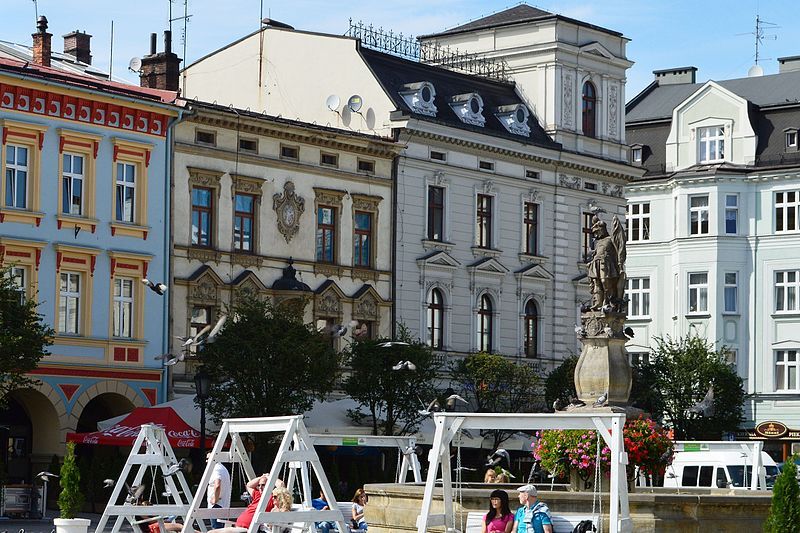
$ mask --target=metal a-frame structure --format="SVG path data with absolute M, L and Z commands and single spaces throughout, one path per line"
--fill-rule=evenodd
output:
M 314 522 L 327 521 L 335 522 L 340 532 L 348 531 L 343 514 L 339 509 L 334 495 L 313 445 L 315 440 L 309 434 L 304 424 L 302 415 L 281 417 L 224 419 L 198 487 L 207 487 L 215 465 L 220 462 L 240 463 L 249 479 L 257 477 L 243 445 L 242 433 L 284 433 L 271 469 L 269 479 L 256 508 L 248 533 L 256 533 L 261 524 L 285 524 L 304 523 L 311 526 Z M 291 492 L 298 481 L 296 471 L 298 471 L 304 500 L 300 509 L 287 512 L 266 512 L 267 502 L 284 467 L 288 467 L 289 475 L 285 482 Z M 213 518 L 223 520 L 238 516 L 244 508 L 203 508 L 205 491 L 197 490 L 188 512 L 182 533 L 193 533 L 193 525 L 196 521 L 202 528 L 204 520 Z M 309 466 L 314 472 L 331 510 L 322 511 L 313 509 Z M 224 444 L 230 439 L 230 450 L 223 451 Z
M 106 507 L 94 533 L 102 533 L 110 517 L 116 517 L 111 533 L 118 533 L 126 518 L 135 531 L 138 530 L 135 517 L 144 515 L 159 516 L 187 516 L 189 509 L 189 499 L 192 493 L 181 470 L 171 476 L 165 475 L 170 467 L 178 462 L 163 428 L 152 424 L 141 425 L 139 434 L 133 444 L 128 458 L 115 485 Z M 141 484 L 149 467 L 159 467 L 166 485 L 175 501 L 173 504 L 161 504 L 142 506 L 126 501 L 122 504 L 116 504 L 126 483 L 131 470 L 138 466 L 132 486 L 137 486 Z M 181 490 L 175 483 L 176 478 Z
M 448 531 L 455 531 L 454 498 L 452 482 L 449 445 L 462 429 L 525 430 L 531 431 L 543 429 L 596 429 L 611 450 L 610 455 L 610 533 L 631 533 L 633 529 L 629 513 L 626 467 L 629 460 L 624 449 L 623 432 L 626 417 L 624 413 L 613 412 L 613 408 L 598 408 L 596 413 L 591 412 L 547 414 L 455 413 L 432 413 L 436 431 L 429 455 L 429 466 L 421 510 L 417 520 L 417 533 L 425 533 L 433 526 L 445 526 Z M 438 471 L 441 466 L 444 514 L 432 514 L 433 496 Z
M 389 436 L 355 435 L 311 434 L 314 445 L 325 446 L 356 446 L 390 448 L 397 448 L 402 456 L 396 475 L 395 483 L 402 484 L 407 482 L 408 473 L 412 472 L 415 483 L 422 483 L 420 462 L 415 452 L 416 438 L 409 436 Z

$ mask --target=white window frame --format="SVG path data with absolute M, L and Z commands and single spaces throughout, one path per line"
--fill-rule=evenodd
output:
M 114 279 L 114 293 L 113 300 L 114 304 L 113 313 L 113 336 L 123 338 L 133 338 L 134 325 L 133 321 L 135 300 L 135 284 L 134 280 L 130 278 L 119 277 Z M 123 289 L 127 284 L 129 296 L 124 295 Z
M 738 272 L 723 272 L 723 314 L 737 314 L 739 311 L 738 284 Z M 733 304 L 732 309 L 728 307 L 729 300 L 728 295 L 730 292 L 733 296 Z M 729 281 L 729 276 L 733 276 L 732 281 Z
M 739 194 L 725 194 L 725 215 L 724 220 L 725 228 L 724 230 L 727 235 L 738 235 L 739 219 Z M 728 231 L 728 218 L 729 214 L 732 215 L 735 225 L 733 231 Z M 732 203 L 728 201 L 732 199 Z
M 17 288 L 16 290 L 20 293 L 20 302 L 23 303 L 26 297 L 27 293 L 28 277 L 27 268 L 20 266 L 11 266 L 6 273 L 6 277 L 12 281 Z
M 704 272 L 690 272 L 687 274 L 688 288 L 688 303 L 687 301 L 688 314 L 708 314 L 708 271 Z M 705 282 L 693 282 L 691 277 L 700 275 L 705 275 Z M 702 296 L 705 296 L 705 308 L 700 307 L 703 300 Z M 693 299 L 696 303 L 696 309 L 692 309 L 692 305 Z
M 132 223 L 136 222 L 136 205 L 137 165 L 133 163 L 118 160 L 117 165 L 114 212 L 114 219 L 119 222 Z M 131 188 L 131 200 L 129 206 L 124 202 L 126 191 Z M 117 204 L 122 198 L 122 216 L 120 219 L 117 210 Z M 132 173 L 132 181 L 127 181 L 128 173 L 129 169 Z
M 690 195 L 688 199 L 689 209 L 689 234 L 693 236 L 696 235 L 709 235 L 711 227 L 710 222 L 710 216 L 709 195 L 707 194 Z M 705 198 L 705 206 L 692 206 L 693 200 Z M 693 216 L 697 216 L 697 232 L 693 231 L 692 224 Z M 703 215 L 705 215 L 706 231 L 703 233 Z
M 59 277 L 59 304 L 58 333 L 76 335 L 80 334 L 81 320 L 81 273 L 68 271 L 61 271 Z M 74 311 L 75 321 L 74 327 L 66 322 L 72 308 Z M 77 287 L 77 291 L 69 291 L 70 282 L 73 277 L 76 279 Z M 64 288 L 64 281 L 66 278 L 66 288 Z
M 795 349 L 774 350 L 775 372 L 775 392 L 800 392 L 800 350 Z M 790 387 L 792 374 L 794 378 L 794 387 Z M 795 359 L 790 361 L 790 356 Z
M 786 148 L 798 148 L 798 130 L 789 130 L 785 132 L 785 144 Z
M 473 246 L 477 248 L 489 250 L 496 249 L 496 229 L 497 225 L 496 214 L 497 214 L 496 197 L 493 193 L 477 192 L 474 197 L 474 229 Z M 479 200 L 481 196 L 489 198 L 489 218 L 488 245 L 485 246 L 480 243 L 481 229 L 478 219 Z
M 627 279 L 626 286 L 626 294 L 628 298 L 628 318 L 633 319 L 646 319 L 650 318 L 650 307 L 651 285 L 649 276 L 640 276 L 638 277 L 631 277 Z
M 650 201 L 631 203 L 627 205 L 626 213 L 628 233 L 628 241 L 650 241 Z M 634 228 L 634 221 L 638 221 L 638 228 Z
M 711 126 L 698 128 L 697 133 L 698 148 L 697 157 L 698 163 L 716 163 L 725 161 L 725 127 L 721 125 Z
M 23 145 L 9 144 L 6 145 L 6 160 L 5 164 L 6 174 L 2 179 L 7 180 L 7 175 L 12 170 L 13 176 L 10 194 L 12 200 L 11 204 L 7 203 L 5 198 L 3 198 L 3 206 L 19 209 L 28 209 L 30 190 L 30 166 L 31 151 L 30 147 Z M 17 205 L 17 188 L 19 173 L 24 173 L 25 190 L 24 205 Z M 24 165 L 19 164 L 19 150 L 26 150 L 26 160 Z M 11 150 L 14 154 L 14 163 L 8 163 L 8 155 Z M 9 190 L 6 188 L 6 198 L 9 194 Z
M 636 146 L 631 148 L 631 159 L 632 163 L 637 164 L 641 164 L 642 160 L 643 148 L 640 146 Z
M 800 228 L 800 190 L 775 191 L 774 204 L 775 226 L 775 232 L 780 233 L 797 232 Z M 789 201 L 789 194 L 793 194 L 794 199 Z M 779 230 L 778 221 L 780 219 L 782 223 Z M 781 195 L 780 200 L 778 195 Z
M 774 283 L 775 291 L 774 295 L 775 301 L 774 308 L 776 313 L 796 313 L 800 312 L 800 270 L 780 270 L 775 272 Z M 789 281 L 789 277 L 793 277 L 794 281 Z
M 85 201 L 87 193 L 85 186 L 86 184 L 86 157 L 82 154 L 78 154 L 65 151 L 61 158 L 71 157 L 70 163 L 70 169 L 74 168 L 74 159 L 79 157 L 82 161 L 82 168 L 83 172 L 79 174 L 71 170 L 67 172 L 66 168 L 62 169 L 62 182 L 58 185 L 63 189 L 63 180 L 69 179 L 69 196 L 67 200 L 69 207 L 69 212 L 63 212 L 63 201 L 59 209 L 62 214 L 77 216 L 83 216 L 85 209 Z M 73 208 L 72 199 L 76 181 L 80 181 L 81 187 L 80 205 L 78 213 L 73 212 Z

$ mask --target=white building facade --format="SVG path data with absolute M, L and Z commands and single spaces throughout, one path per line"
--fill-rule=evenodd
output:
M 630 309 L 629 320 L 637 335 L 627 347 L 635 359 L 646 356 L 653 335 L 683 336 L 694 333 L 727 350 L 726 357 L 744 380 L 749 397 L 741 437 L 767 439 L 766 449 L 782 459 L 800 439 L 800 394 L 799 374 L 800 332 L 800 186 L 797 136 L 800 114 L 788 101 L 796 99 L 800 72 L 784 68 L 776 75 L 694 84 L 694 68 L 658 71 L 656 81 L 627 106 L 627 127 L 632 161 L 648 170 L 644 177 L 625 188 L 628 201 L 628 265 Z

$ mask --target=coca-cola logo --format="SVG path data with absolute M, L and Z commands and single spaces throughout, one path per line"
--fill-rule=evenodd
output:
M 127 438 L 134 438 L 138 436 L 140 432 L 140 426 L 133 427 L 116 425 L 102 432 L 102 435 L 110 437 Z M 159 424 L 153 424 L 157 427 L 163 428 L 163 426 Z
M 176 447 L 190 448 L 194 448 L 196 445 L 196 440 L 194 439 L 181 439 L 183 440 L 178 440 L 176 444 L 178 446 Z
M 167 431 L 167 435 L 171 438 L 175 439 L 190 438 L 195 438 L 199 437 L 199 432 L 192 429 L 187 429 L 182 431 L 171 430 Z
M 83 443 L 90 444 L 99 444 L 99 437 L 95 436 L 88 436 L 83 438 Z

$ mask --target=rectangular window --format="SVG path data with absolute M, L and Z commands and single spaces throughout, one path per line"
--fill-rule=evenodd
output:
M 584 263 L 587 260 L 593 244 L 593 237 L 591 229 L 592 227 L 592 222 L 594 215 L 591 213 L 582 213 L 582 253 L 581 257 Z
M 785 232 L 798 230 L 798 213 L 800 213 L 800 191 L 775 192 L 775 226 L 776 232 Z
M 539 251 L 538 245 L 539 205 L 535 203 L 527 202 L 524 205 L 524 217 L 525 253 L 529 255 L 538 255 Z
M 198 144 L 202 144 L 212 146 L 216 146 L 216 133 L 211 131 L 196 130 L 195 135 L 195 142 Z
M 289 146 L 281 145 L 280 150 L 280 157 L 284 159 L 297 160 L 299 159 L 299 148 L 293 146 Z
M 81 290 L 81 282 L 79 273 L 69 272 L 60 272 L 59 305 L 58 333 L 79 334 L 79 322 Z
M 594 191 L 597 191 L 597 184 L 593 182 L 585 181 L 584 180 L 583 187 L 586 190 Z
M 113 335 L 116 337 L 124 337 L 128 338 L 132 337 L 133 326 L 134 286 L 134 280 L 129 278 L 114 278 L 113 317 Z
M 738 313 L 738 273 L 734 272 L 726 272 L 724 275 L 724 312 L 729 313 Z
M 689 313 L 708 313 L 708 275 L 706 271 L 701 273 L 690 273 L 688 286 L 689 292 Z
M 12 266 L 7 272 L 6 275 L 13 283 L 16 287 L 16 289 L 19 294 L 20 303 L 24 303 L 27 292 L 28 276 L 25 267 Z
M 115 217 L 117 221 L 132 223 L 135 221 L 135 204 L 136 182 L 136 165 L 129 163 L 117 163 L 116 188 L 116 215 Z
M 650 296 L 650 282 L 649 277 L 641 277 L 637 278 L 633 277 L 627 279 L 627 285 L 626 289 L 628 300 L 628 318 L 649 318 Z
M 29 168 L 28 155 L 29 151 L 27 147 L 10 144 L 6 145 L 5 198 L 4 206 L 25 209 L 28 207 L 28 180 Z
M 720 126 L 700 128 L 698 134 L 698 162 L 705 163 L 719 162 L 724 160 L 724 128 Z
M 239 251 L 250 252 L 254 251 L 255 212 L 255 197 L 251 195 L 236 193 L 234 201 L 235 206 L 234 221 L 234 249 Z
M 642 148 L 640 147 L 635 147 L 631 149 L 631 161 L 634 163 L 641 163 L 642 161 Z
M 649 364 L 650 359 L 649 358 L 649 352 L 629 352 L 629 357 L 631 366 L 637 367 L 645 364 Z
M 798 131 L 787 131 L 785 136 L 786 142 L 786 148 L 796 148 L 798 145 Z
M 797 298 L 800 293 L 800 270 L 790 270 L 788 271 L 779 271 L 775 272 L 775 308 L 776 312 L 796 312 L 800 311 L 800 299 Z
M 479 160 L 479 169 L 487 171 L 494 171 L 494 164 L 493 162 L 481 160 L 480 162 Z
M 537 171 L 529 169 L 525 169 L 525 178 L 528 179 L 539 180 L 540 178 L 540 173 Z
M 447 160 L 446 153 L 444 152 L 437 151 L 431 150 L 430 153 L 430 159 L 432 160 L 445 162 Z
M 320 165 L 324 166 L 333 167 L 338 167 L 338 155 L 329 153 L 322 152 L 320 156 Z
M 690 235 L 705 235 L 709 234 L 709 204 L 708 195 L 692 196 L 689 198 L 690 206 Z
M 634 203 L 628 204 L 626 211 L 628 235 L 628 241 L 648 241 L 650 228 L 650 206 L 648 201 L 641 203 Z
M 375 172 L 375 162 L 370 160 L 365 160 L 359 159 L 357 166 L 359 172 L 362 172 L 372 174 Z
M 208 188 L 192 187 L 192 232 L 191 241 L 193 246 L 210 247 L 213 245 L 212 237 L 213 219 L 213 190 Z
M 492 248 L 492 197 L 488 195 L 478 194 L 477 199 L 476 224 L 476 246 L 483 248 Z
M 240 138 L 239 141 L 239 150 L 252 153 L 258 153 L 258 139 Z
M 353 252 L 354 266 L 367 267 L 371 267 L 372 227 L 372 213 L 355 211 L 354 223 Z
M 725 232 L 729 235 L 734 235 L 738 233 L 738 211 L 739 213 L 738 198 L 739 198 L 737 194 L 727 194 L 725 197 Z
M 336 212 L 335 207 L 319 206 L 317 210 L 318 217 L 316 235 L 316 261 L 326 263 L 335 263 Z
M 775 375 L 775 391 L 789 391 L 798 392 L 798 377 L 800 366 L 798 363 L 798 350 L 776 350 L 775 355 L 776 366 Z
M 436 186 L 428 186 L 428 207 L 427 236 L 427 240 L 444 241 L 444 216 L 445 188 Z
M 84 156 L 75 154 L 64 153 L 63 158 L 62 197 L 62 213 L 69 215 L 74 215 L 79 216 L 83 215 L 84 195 L 83 189 L 84 181 Z

